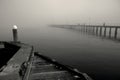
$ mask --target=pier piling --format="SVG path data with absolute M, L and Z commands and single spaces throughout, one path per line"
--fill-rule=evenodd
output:
M 118 37 L 118 30 L 120 27 L 120 26 L 116 26 L 106 25 L 105 23 L 102 25 L 84 25 L 86 24 L 82 25 L 79 25 L 79 26 L 78 30 L 79 28 L 79 32 L 80 31 L 84 33 L 95 35 L 106 38 L 109 39 L 107 38 L 114 40 L 119 40 L 120 42 L 120 39 Z M 78 25 L 67 25 L 66 26 L 67 29 L 69 26 L 69 29 L 77 29 Z M 108 33 L 107 31 L 108 29 Z M 112 33 L 113 31 L 113 35 Z M 62 24 L 62 26 L 63 26 L 63 25 Z M 65 25 L 64 26 L 65 28 Z M 116 30 L 113 30 L 114 29 Z M 71 27 L 72 26 L 72 28 Z
M 95 27 L 93 27 L 93 35 L 95 31 Z
M 100 37 L 102 34 L 102 27 L 100 27 Z
M 109 36 L 111 39 L 111 26 L 109 29 Z
M 96 35 L 98 35 L 98 27 L 96 27 Z
M 118 28 L 116 26 L 114 36 L 115 40 L 117 37 L 117 32 Z
M 104 27 L 104 38 L 106 35 L 106 27 Z

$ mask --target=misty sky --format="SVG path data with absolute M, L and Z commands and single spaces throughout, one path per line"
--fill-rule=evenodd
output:
M 93 24 L 101 24 L 104 22 L 106 22 L 106 24 L 119 25 L 120 25 L 120 0 L 0 0 L 0 26 L 10 26 L 15 24 L 18 25 L 33 25 L 50 24 L 76 24 L 80 23 Z

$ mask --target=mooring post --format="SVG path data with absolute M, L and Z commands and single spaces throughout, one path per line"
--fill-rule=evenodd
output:
M 109 36 L 111 39 L 111 26 L 109 29 Z
M 102 25 L 100 28 L 100 37 L 102 34 Z
M 104 25 L 104 36 L 106 36 L 106 27 Z
M 116 26 L 114 36 L 115 40 L 117 37 L 117 32 L 118 28 Z
M 16 42 L 18 41 L 18 36 L 17 27 L 18 26 L 14 25 L 12 30 L 13 32 L 13 41 Z

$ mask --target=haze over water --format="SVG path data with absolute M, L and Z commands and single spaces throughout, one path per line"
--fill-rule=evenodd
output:
M 31 44 L 35 46 L 35 50 L 40 52 L 46 55 L 56 59 L 57 61 L 67 65 L 69 65 L 79 69 L 81 71 L 87 73 L 95 80 L 120 80 L 120 68 L 119 70 L 120 64 L 120 43 L 108 40 L 103 39 L 90 35 L 85 35 L 78 31 L 67 29 L 49 27 L 48 25 L 53 24 L 77 24 L 79 23 L 84 24 L 82 23 L 91 24 L 101 24 L 105 22 L 106 22 L 107 25 L 120 25 L 120 1 L 118 0 L 91 0 L 93 1 L 87 0 L 10 0 L 12 1 L 6 0 L 1 0 L 0 3 L 0 40 L 5 40 L 9 41 L 12 40 L 12 29 L 13 25 L 17 25 L 18 26 L 19 38 L 20 41 Z

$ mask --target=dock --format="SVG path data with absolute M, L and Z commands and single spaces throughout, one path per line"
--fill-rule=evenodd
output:
M 5 54 L 2 59 L 2 61 L 1 66 L 3 63 L 3 65 L 0 70 L 0 80 L 21 80 L 20 76 L 19 75 L 19 71 L 22 63 L 26 61 L 28 61 L 28 59 L 30 55 L 30 53 L 31 53 L 33 49 L 32 46 L 21 43 L 17 43 L 7 42 L 2 43 L 4 44 L 5 48 L 4 50 L 6 51 L 2 52 L 4 51 L 0 52 L 0 54 Z M 16 48 L 20 48 L 16 51 L 14 51 Z M 7 48 L 7 52 L 6 50 Z M 12 51 L 10 51 L 11 49 Z M 11 54 L 11 58 L 10 56 Z M 6 59 L 8 60 L 5 60 Z
M 23 80 L 92 80 L 87 74 L 80 72 L 76 69 L 69 67 L 59 63 L 55 60 L 54 59 L 50 59 L 50 58 L 40 54 L 39 52 L 35 52 L 34 55 L 31 56 L 31 59 L 32 63 L 31 61 L 28 67 L 30 67 L 27 69 L 30 69 L 26 71 L 28 71 L 26 75 L 25 75 Z
M 118 26 L 106 25 L 105 23 L 102 25 L 84 25 L 86 24 L 82 25 L 81 24 L 75 25 L 49 25 L 52 27 L 62 28 L 76 30 L 86 34 L 94 35 L 102 38 L 111 40 L 116 41 L 120 41 L 120 38 L 118 36 L 118 32 L 120 32 L 120 26 Z
M 0 69 L 0 80 L 92 80 L 91 77 L 90 77 L 85 73 L 81 72 L 78 70 L 72 67 L 64 65 L 58 62 L 54 59 L 48 57 L 38 52 L 34 52 L 33 47 L 27 44 L 15 42 L 3 42 L 2 45 L 4 44 L 4 48 L 6 49 L 7 47 L 8 51 L 6 52 L 9 52 L 9 47 L 11 50 L 15 49 L 15 51 L 14 52 L 10 52 L 10 53 L 3 56 L 3 59 L 8 59 L 2 62 L 5 62 L 0 64 L 2 64 L 2 65 Z M 6 57 L 7 55 L 10 56 L 8 55 L 12 54 L 11 57 Z

